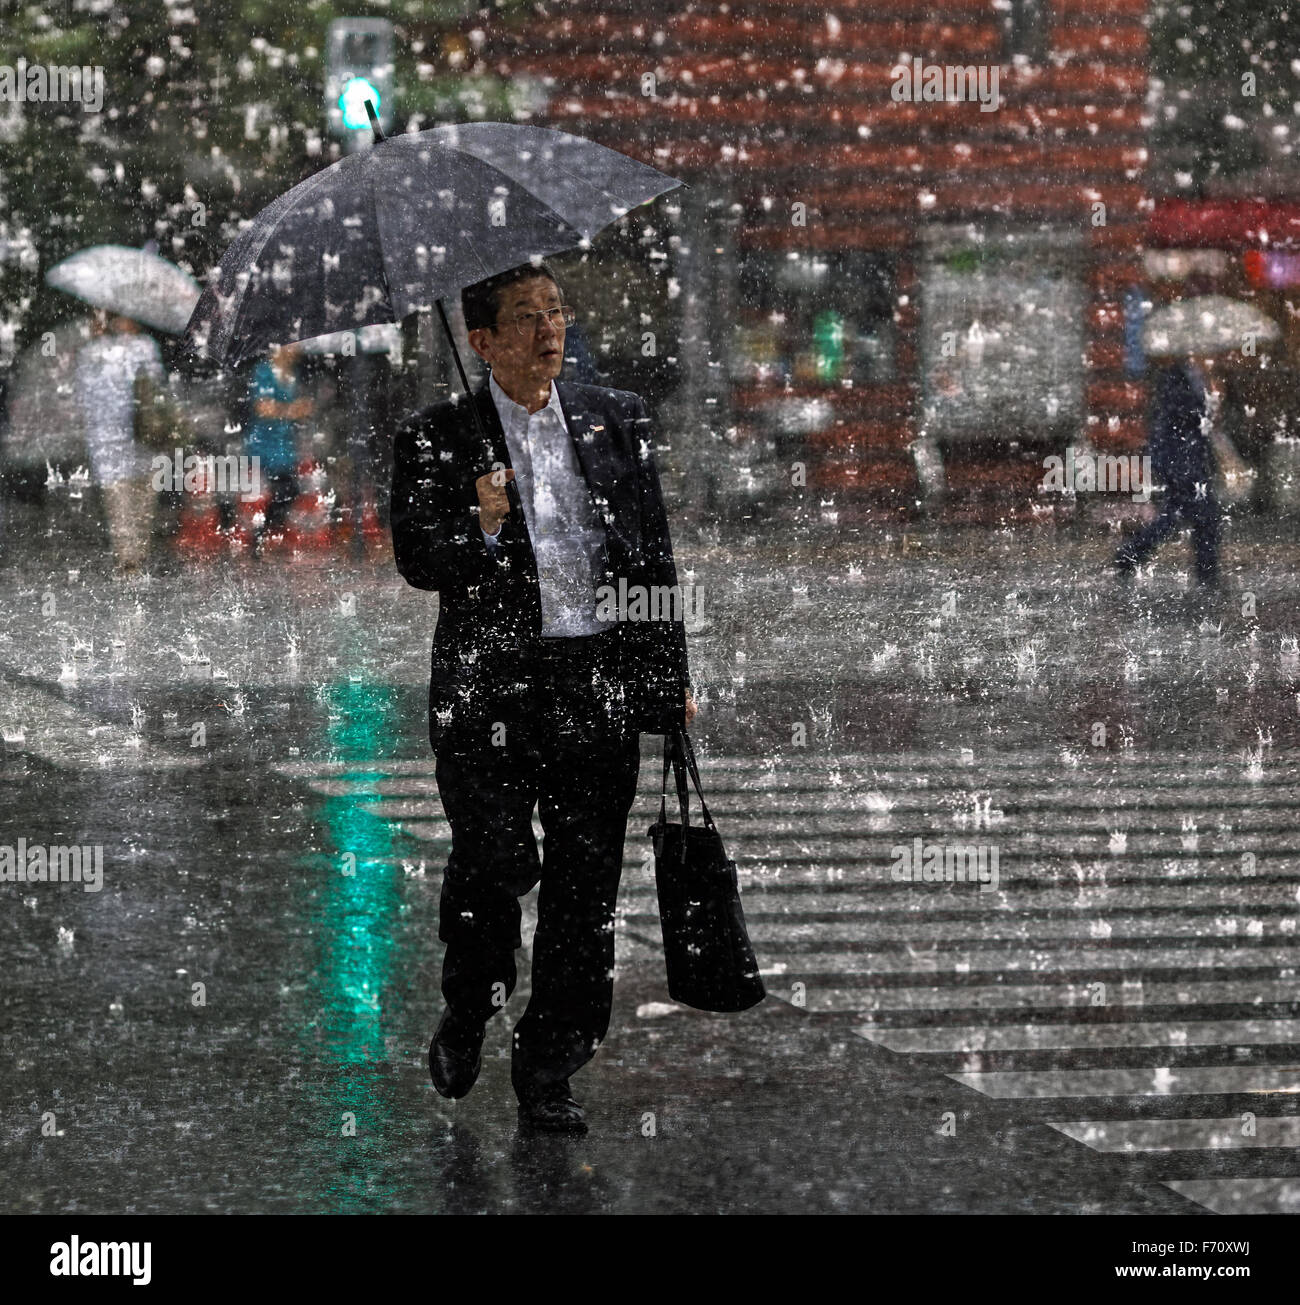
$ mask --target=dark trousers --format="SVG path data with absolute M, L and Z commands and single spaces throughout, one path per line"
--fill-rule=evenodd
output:
M 257 533 L 258 541 L 267 534 L 274 535 L 282 532 L 291 506 L 299 494 L 299 484 L 295 471 L 278 471 L 268 474 L 268 479 L 271 491 L 270 498 L 265 508 L 263 526 Z
M 1170 486 L 1159 513 L 1150 523 L 1124 543 L 1117 552 L 1115 560 L 1120 568 L 1131 569 L 1141 564 L 1183 521 L 1192 528 L 1197 578 L 1201 584 L 1215 584 L 1217 577 L 1218 565 L 1220 506 L 1208 488 L 1204 498 L 1197 498 L 1194 486 Z
M 516 986 L 515 948 L 522 946 L 520 897 L 540 882 L 529 1004 L 514 1030 L 511 1081 L 520 1100 L 563 1081 L 592 1058 L 608 1029 L 613 997 L 614 916 L 628 815 L 635 797 L 639 766 L 639 735 L 628 729 L 613 667 L 613 633 L 574 639 L 546 639 L 523 684 L 454 720 L 439 744 L 435 771 L 440 796 L 452 830 L 452 849 L 441 892 L 439 938 L 446 943 L 441 990 L 456 1021 L 483 1023 L 503 1007 Z M 544 835 L 540 860 L 531 822 L 536 805 Z

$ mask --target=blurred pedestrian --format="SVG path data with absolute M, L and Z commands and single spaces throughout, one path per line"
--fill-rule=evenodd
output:
M 270 360 L 262 360 L 254 371 L 250 385 L 253 417 L 247 436 L 247 455 L 259 458 L 259 473 L 270 490 L 270 498 L 254 538 L 254 553 L 260 556 L 265 536 L 282 532 L 291 505 L 298 495 L 299 423 L 312 414 L 314 405 L 310 397 L 300 395 L 298 363 L 304 351 L 298 342 L 276 346 Z
M 148 553 L 154 506 L 150 453 L 135 440 L 136 409 L 134 388 L 137 375 L 143 370 L 158 384 L 165 378 L 160 349 L 156 341 L 131 319 L 96 308 L 92 317 L 91 338 L 78 351 L 76 373 L 78 391 L 84 414 L 87 449 L 95 482 L 101 488 L 117 573 L 124 575 L 138 572 Z
M 1215 361 L 1211 355 L 1191 355 L 1162 369 L 1157 383 L 1149 442 L 1150 466 L 1153 483 L 1165 485 L 1164 499 L 1157 517 L 1123 543 L 1113 561 L 1121 579 L 1130 579 L 1138 566 L 1183 522 L 1192 528 L 1197 581 L 1204 591 L 1217 586 L 1221 508 L 1213 489 L 1215 462 L 1208 426 L 1215 417 L 1213 395 L 1220 391 L 1213 384 Z

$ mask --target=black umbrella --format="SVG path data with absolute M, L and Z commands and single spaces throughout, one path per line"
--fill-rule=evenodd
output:
M 268 346 L 401 319 L 413 311 L 437 305 L 465 389 L 469 388 L 441 301 L 463 287 L 539 257 L 579 246 L 626 212 L 683 183 L 618 152 L 567 133 L 529 125 L 490 122 L 454 125 L 384 139 L 368 102 L 375 139 L 372 149 L 348 156 L 294 187 L 262 210 L 226 252 L 188 322 L 183 342 L 189 350 L 228 366 L 264 352 Z

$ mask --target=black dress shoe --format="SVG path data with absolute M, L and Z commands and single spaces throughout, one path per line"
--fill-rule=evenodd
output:
M 518 1109 L 519 1121 L 522 1126 L 541 1131 L 584 1134 L 588 1131 L 582 1107 L 569 1093 L 567 1084 L 562 1084 L 542 1095 L 521 1100 Z
M 432 1082 L 439 1094 L 450 1099 L 459 1099 L 468 1093 L 476 1081 L 482 1066 L 481 1047 L 485 1030 L 480 1029 L 476 1036 L 472 1033 L 467 1036 L 460 1030 L 449 1024 L 450 1010 L 446 1009 L 430 1044 L 429 1064 Z

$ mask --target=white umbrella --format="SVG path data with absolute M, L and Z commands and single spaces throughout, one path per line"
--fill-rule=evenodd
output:
M 90 247 L 65 259 L 47 272 L 45 282 L 87 303 L 177 336 L 182 333 L 201 295 L 201 287 L 187 272 L 157 255 L 147 246 L 141 249 L 109 244 Z
M 1217 354 L 1241 349 L 1251 335 L 1258 342 L 1277 340 L 1281 336 L 1277 324 L 1264 313 L 1250 304 L 1220 295 L 1204 295 L 1171 303 L 1153 312 L 1143 326 L 1144 351 L 1153 356 L 1179 356 L 1191 354 Z

